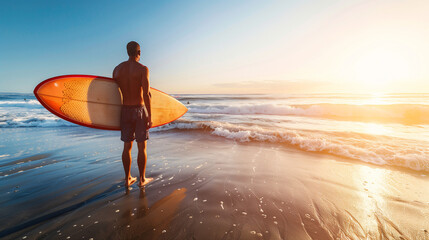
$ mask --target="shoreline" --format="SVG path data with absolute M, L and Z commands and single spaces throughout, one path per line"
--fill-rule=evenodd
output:
M 156 179 L 142 190 L 135 183 L 128 193 L 123 186 L 123 171 L 120 159 L 122 143 L 114 132 L 95 131 L 77 127 L 72 129 L 9 130 L 22 142 L 22 137 L 33 138 L 33 149 L 42 149 L 32 159 L 19 165 L 29 169 L 2 178 L 2 209 L 8 208 L 2 222 L 8 223 L 0 233 L 29 222 L 33 224 L 3 237 L 8 238 L 61 238 L 80 239 L 119 238 L 124 239 L 140 237 L 144 239 L 160 238 L 164 239 L 179 238 L 214 239 L 224 238 L 239 239 L 308 239 L 312 238 L 327 239 L 344 236 L 354 239 L 364 238 L 373 239 L 387 238 L 428 239 L 429 213 L 429 192 L 424 188 L 429 182 L 429 178 L 421 173 L 333 157 L 325 154 L 309 153 L 269 143 L 241 143 L 204 134 L 183 134 L 179 132 L 167 132 L 152 134 L 148 144 L 148 176 Z M 136 149 L 134 145 L 132 175 L 137 176 Z M 58 140 L 50 149 L 42 138 Z M 37 169 L 37 164 L 44 162 L 49 164 Z M 2 140 L 2 145 L 14 140 Z M 1 162 L 3 167 L 6 158 L 2 158 Z M 19 157 L 9 157 L 18 161 Z

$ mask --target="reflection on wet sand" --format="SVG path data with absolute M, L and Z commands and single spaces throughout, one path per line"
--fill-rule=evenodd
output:
M 401 194 L 396 188 L 394 178 L 388 174 L 388 172 L 384 169 L 378 169 L 364 166 L 359 168 L 360 174 L 365 179 L 362 184 L 361 205 L 363 219 L 362 224 L 364 226 L 369 230 L 366 239 L 410 239 L 405 232 L 401 231 L 399 226 L 391 220 L 392 217 L 397 210 L 395 207 L 395 201 L 385 201 L 390 199 L 394 200 L 392 196 L 396 193 Z
M 117 219 L 120 228 L 111 235 L 112 239 L 156 239 L 162 234 L 167 233 L 170 224 L 173 218 L 176 216 L 179 205 L 185 197 L 187 189 L 185 188 L 176 189 L 167 196 L 159 200 L 150 207 L 149 208 L 145 188 L 141 188 L 139 198 L 136 204 L 129 204 L 127 210 L 125 210 L 121 217 Z
M 361 196 L 362 206 L 363 206 L 362 211 L 363 216 L 368 216 L 364 220 L 363 224 L 367 226 L 377 226 L 377 222 L 376 219 L 378 214 L 383 211 L 385 207 L 384 200 L 383 196 L 386 189 L 382 187 L 386 182 L 385 176 L 385 171 L 382 169 L 374 169 L 367 167 L 361 167 L 360 170 L 362 176 L 365 176 L 365 179 L 362 185 L 362 189 L 363 194 L 359 195 Z

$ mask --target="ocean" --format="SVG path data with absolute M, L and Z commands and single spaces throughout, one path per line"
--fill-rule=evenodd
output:
M 306 152 L 328 154 L 373 164 L 393 166 L 411 170 L 429 172 L 429 94 L 396 94 L 374 95 L 340 94 L 282 95 L 221 95 L 182 94 L 172 95 L 188 107 L 188 112 L 181 118 L 170 124 L 151 130 L 151 135 L 166 131 L 192 135 L 198 132 L 238 142 L 267 142 L 279 144 L 285 148 L 294 148 Z M 0 128 L 84 128 L 56 117 L 41 106 L 32 94 L 0 93 Z M 4 149 L 0 149 L 0 159 L 11 155 Z M 98 133 L 113 134 L 106 130 Z
M 148 159 L 146 175 L 155 179 L 142 189 L 135 184 L 128 188 L 124 188 L 124 172 L 121 159 L 123 145 L 119 131 L 98 130 L 76 125 L 58 118 L 42 107 L 32 94 L 0 93 L 0 238 L 11 239 L 314 239 L 429 239 L 429 94 L 353 95 L 349 94 L 275 95 L 229 95 L 179 94 L 172 95 L 188 107 L 188 112 L 181 118 L 167 125 L 151 129 L 147 147 Z M 133 161 L 130 174 L 139 177 L 136 161 L 137 149 L 135 144 L 132 151 Z

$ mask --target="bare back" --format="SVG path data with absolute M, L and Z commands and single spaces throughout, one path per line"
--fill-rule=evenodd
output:
M 149 94 L 149 72 L 146 66 L 142 65 L 135 61 L 125 61 L 116 67 L 113 72 L 113 77 L 119 86 L 122 96 L 122 105 L 150 105 L 145 103 L 145 94 Z

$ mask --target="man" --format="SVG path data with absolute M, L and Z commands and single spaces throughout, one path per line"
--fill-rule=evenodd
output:
M 138 145 L 138 155 L 137 159 L 140 176 L 139 181 L 139 186 L 143 186 L 153 180 L 152 178 L 146 178 L 145 174 L 147 159 L 146 146 L 146 142 L 149 138 L 149 129 L 152 125 L 151 116 L 151 96 L 149 90 L 149 71 L 147 67 L 139 63 L 140 57 L 140 45 L 136 42 L 132 41 L 127 44 L 127 52 L 129 57 L 128 61 L 123 62 L 116 67 L 113 72 L 113 78 L 117 83 L 122 96 L 121 124 L 121 139 L 124 143 L 124 147 L 122 155 L 122 160 L 125 173 L 125 186 L 128 187 L 136 182 L 136 178 L 131 176 L 130 169 L 132 161 L 131 152 L 133 141 L 136 140 Z

